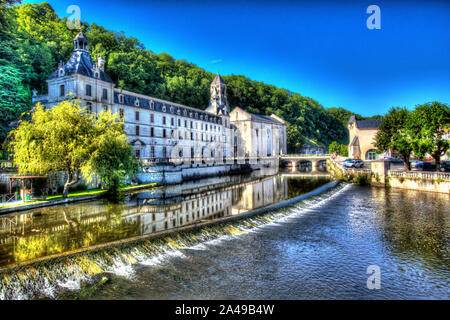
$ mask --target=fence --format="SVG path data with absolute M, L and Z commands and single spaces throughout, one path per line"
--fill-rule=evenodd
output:
M 8 160 L 0 160 L 0 171 L 5 171 L 12 170 L 16 169 L 12 161 Z
M 17 198 L 15 193 L 11 194 L 4 194 L 0 195 L 0 203 L 2 204 L 14 201 L 17 201 Z
M 403 178 L 427 180 L 433 180 L 450 181 L 450 173 L 436 172 L 409 172 L 397 170 L 389 170 L 389 175 L 394 177 Z

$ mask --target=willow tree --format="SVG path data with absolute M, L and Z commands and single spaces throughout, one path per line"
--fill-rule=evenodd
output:
M 128 177 L 137 173 L 139 167 L 139 163 L 137 159 L 133 154 L 133 148 L 128 142 L 128 138 L 123 129 L 123 122 L 116 121 L 116 117 L 112 116 L 110 112 L 103 112 L 99 115 L 94 129 L 97 137 L 93 143 L 93 151 L 85 165 L 82 168 L 83 175 L 90 181 L 95 174 L 99 176 L 112 194 L 115 195 Z
M 20 174 L 38 174 L 45 175 L 51 172 L 66 172 L 67 178 L 64 186 L 63 197 L 67 197 L 70 186 L 77 184 L 82 179 L 82 171 L 88 179 L 95 174 L 104 173 L 94 159 L 101 158 L 103 154 L 108 157 L 114 157 L 114 153 L 117 148 L 129 151 L 131 156 L 130 147 L 127 142 L 125 133 L 121 122 L 116 122 L 116 116 L 108 112 L 102 112 L 98 117 L 79 105 L 76 100 L 67 100 L 49 109 L 45 109 L 43 105 L 39 104 L 31 111 L 31 121 L 21 121 L 18 127 L 9 134 L 9 147 Z M 115 155 L 117 162 L 110 161 L 110 164 L 114 163 L 120 170 L 118 174 L 124 175 L 131 170 L 128 164 L 121 167 L 122 161 L 129 161 L 125 157 Z M 108 140 L 112 141 L 116 149 L 109 149 L 105 145 Z

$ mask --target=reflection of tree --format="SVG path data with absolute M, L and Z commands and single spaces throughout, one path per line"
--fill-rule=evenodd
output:
M 317 177 L 300 177 L 292 178 L 288 179 L 288 198 L 292 198 L 299 195 L 309 192 L 329 182 L 329 178 L 316 176 Z
M 442 257 L 448 259 L 449 250 L 448 245 L 450 235 L 448 208 L 448 195 L 435 193 L 427 193 L 415 191 L 395 190 L 373 189 L 377 203 L 377 210 L 385 241 L 389 243 L 393 251 L 399 254 L 405 253 L 417 255 L 429 261 L 442 261 Z
M 92 214 L 91 210 L 98 210 L 98 206 L 94 205 L 85 204 L 81 206 L 71 206 L 58 208 L 60 211 L 56 214 L 44 215 L 35 219 L 32 226 L 28 225 L 23 236 L 16 236 L 13 240 L 14 243 L 10 249 L 10 254 L 14 254 L 14 261 L 18 262 L 55 254 L 72 251 L 81 248 L 138 235 L 140 228 L 140 219 L 122 219 L 122 214 L 124 211 L 124 206 L 119 204 L 107 204 L 98 213 Z

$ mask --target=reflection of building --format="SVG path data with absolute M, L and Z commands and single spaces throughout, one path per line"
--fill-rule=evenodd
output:
M 365 160 L 377 160 L 379 156 L 374 145 L 377 129 L 382 122 L 379 120 L 356 120 L 355 116 L 352 116 L 348 122 L 348 126 L 350 137 L 349 152 L 349 156 L 353 158 Z
M 253 182 L 240 187 L 234 191 L 232 214 L 237 214 L 276 203 L 286 199 L 287 197 L 287 178 L 280 176 L 275 176 L 273 177 L 267 178 L 257 182 Z
M 89 41 L 81 31 L 74 40 L 74 49 L 73 54 L 66 64 L 60 63 L 57 70 L 48 79 L 48 95 L 33 96 L 33 103 L 41 102 L 50 108 L 71 96 L 80 100 L 87 110 L 96 113 L 106 110 L 116 113 L 124 120 L 124 126 L 137 157 L 145 158 L 149 161 L 167 160 L 180 157 L 188 159 L 195 158 L 205 158 L 216 157 L 214 164 L 223 165 L 223 157 L 235 157 L 233 150 L 241 150 L 235 146 L 235 136 L 239 136 L 238 142 L 246 141 L 249 148 L 248 155 L 264 155 L 266 150 L 271 156 L 286 152 L 286 126 L 283 120 L 275 116 L 267 117 L 248 114 L 248 128 L 244 129 L 230 117 L 237 113 L 236 108 L 230 115 L 230 108 L 226 94 L 226 84 L 218 73 L 210 87 L 210 103 L 207 109 L 203 110 L 116 88 L 114 83 L 105 71 L 105 62 L 100 56 L 95 64 L 89 53 Z

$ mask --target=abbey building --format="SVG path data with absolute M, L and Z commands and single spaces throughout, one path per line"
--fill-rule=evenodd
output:
M 81 31 L 74 39 L 74 51 L 67 63 L 61 63 L 48 80 L 48 95 L 33 96 L 33 104 L 40 102 L 48 108 L 68 98 L 76 98 L 90 111 L 96 113 L 106 110 L 116 113 L 123 119 L 126 132 L 137 156 L 148 162 L 172 162 L 175 158 L 187 161 L 211 159 L 215 162 L 223 162 L 228 159 L 245 158 L 273 157 L 286 152 L 286 125 L 284 120 L 274 115 L 266 116 L 251 114 L 238 107 L 231 111 L 226 94 L 227 86 L 218 73 L 211 84 L 209 106 L 204 110 L 116 88 L 113 82 L 104 69 L 104 60 L 100 57 L 95 64 L 89 53 L 89 41 Z

